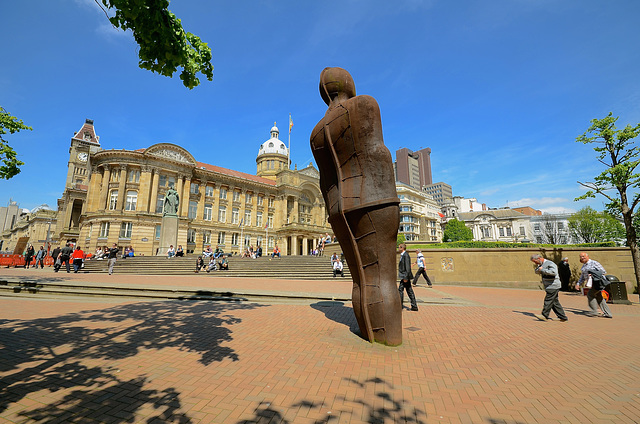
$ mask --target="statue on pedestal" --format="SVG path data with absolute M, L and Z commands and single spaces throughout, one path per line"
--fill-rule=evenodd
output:
M 402 324 L 401 303 L 396 280 L 396 242 L 400 215 L 391 154 L 383 142 L 381 118 L 378 104 L 373 97 L 362 95 L 356 96 L 354 81 L 349 73 L 341 68 L 325 68 L 320 75 L 320 95 L 329 107 L 324 117 L 313 130 L 310 141 L 312 150 L 320 171 L 320 183 L 329 216 L 329 221 L 345 255 L 354 283 L 352 295 L 353 308 L 362 336 L 371 342 L 375 341 L 390 345 L 399 345 L 402 341 Z
M 176 190 L 171 186 L 167 192 L 166 192 L 164 200 L 163 216 L 177 216 L 178 209 L 179 203 L 179 196 Z

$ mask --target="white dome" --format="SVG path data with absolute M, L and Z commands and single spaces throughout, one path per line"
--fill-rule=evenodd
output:
M 280 132 L 274 122 L 274 126 L 270 129 L 271 138 L 260 145 L 258 156 L 266 154 L 280 154 L 288 157 L 288 150 L 285 144 L 278 138 Z
M 282 155 L 287 156 L 288 152 L 286 147 L 284 143 L 280 140 L 276 138 L 272 138 L 272 139 L 265 141 L 260 147 L 258 154 L 258 156 L 265 154 L 273 154 L 273 153 Z

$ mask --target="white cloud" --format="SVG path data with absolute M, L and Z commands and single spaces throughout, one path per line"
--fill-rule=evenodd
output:
M 512 201 L 507 202 L 507 206 L 512 207 L 516 207 L 529 206 L 536 205 L 537 207 L 541 207 L 551 205 L 555 205 L 570 202 L 573 200 L 565 198 L 557 197 L 545 197 L 543 198 L 523 198 L 518 200 Z
M 557 207 L 543 208 L 539 209 L 544 213 L 553 214 L 574 213 L 577 211 L 574 209 L 559 206 Z

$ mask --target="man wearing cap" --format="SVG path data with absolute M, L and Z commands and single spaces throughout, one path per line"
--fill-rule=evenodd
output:
M 564 322 L 568 320 L 563 308 L 559 302 L 558 295 L 561 287 L 561 283 L 559 278 L 557 265 L 553 262 L 544 258 L 538 254 L 531 255 L 531 261 L 537 265 L 534 271 L 542 276 L 542 281 L 546 293 L 542 313 L 534 315 L 540 320 L 545 321 L 549 320 L 549 315 L 552 308 L 560 321 Z

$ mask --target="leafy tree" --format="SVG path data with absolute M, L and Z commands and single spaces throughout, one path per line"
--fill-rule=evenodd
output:
M 453 219 L 447 222 L 445 230 L 443 234 L 443 241 L 446 242 L 452 241 L 451 242 L 466 240 L 473 240 L 473 231 L 469 228 L 463 222 L 456 219 Z
M 557 216 L 545 213 L 541 219 L 541 230 L 544 243 L 552 244 L 556 244 L 560 242 L 560 229 L 558 224 L 559 222 Z
M 594 150 L 598 153 L 598 161 L 606 166 L 605 170 L 595 177 L 593 182 L 579 183 L 588 189 L 586 193 L 574 200 L 594 198 L 597 193 L 603 196 L 608 200 L 606 206 L 608 210 L 619 211 L 622 216 L 626 232 L 626 239 L 632 255 L 638 288 L 640 289 L 640 254 L 637 243 L 636 231 L 633 223 L 634 211 L 640 200 L 640 195 L 637 191 L 640 186 L 640 175 L 635 171 L 640 163 L 640 147 L 636 145 L 634 140 L 640 133 L 640 123 L 635 126 L 628 125 L 623 129 L 616 129 L 615 122 L 619 119 L 610 113 L 604 119 L 591 119 L 591 125 L 583 135 L 577 137 L 576 141 L 586 144 L 595 144 Z
M 4 165 L 0 166 L 0 179 L 9 179 L 18 174 L 20 171 L 19 167 L 25 163 L 18 160 L 16 152 L 14 150 L 2 136 L 8 132 L 13 134 L 22 130 L 32 130 L 32 128 L 24 124 L 22 120 L 10 115 L 4 108 L 0 107 L 0 158 Z
M 180 20 L 172 12 L 168 10 L 169 0 L 100 0 L 103 5 L 110 9 L 115 9 L 115 15 L 108 20 L 115 26 L 124 30 L 130 29 L 139 47 L 139 67 L 170 77 L 176 72 L 178 67 L 182 67 L 180 78 L 185 86 L 191 89 L 201 84 L 196 75 L 200 71 L 210 82 L 213 78 L 213 70 L 211 49 L 195 35 L 184 30 Z
M 599 212 L 588 206 L 586 206 L 568 218 L 568 224 L 572 234 L 577 240 L 583 243 L 594 243 L 619 240 L 624 238 L 625 232 L 624 227 L 616 218 L 605 212 Z
M 406 242 L 406 236 L 404 234 L 400 233 L 397 236 L 397 241 L 396 246 L 400 246 L 399 245 Z

